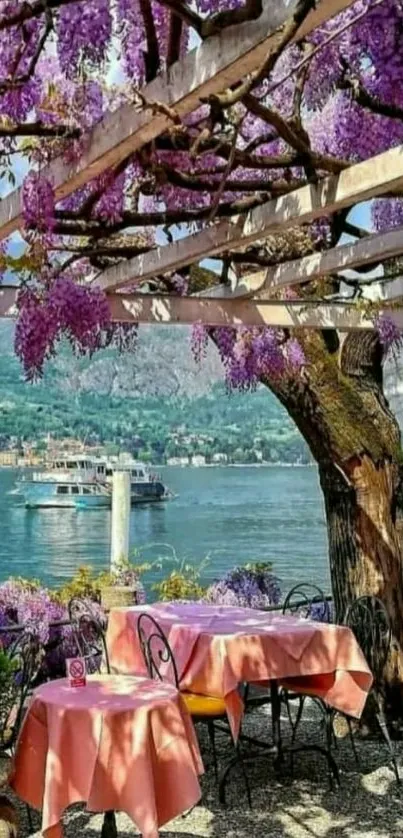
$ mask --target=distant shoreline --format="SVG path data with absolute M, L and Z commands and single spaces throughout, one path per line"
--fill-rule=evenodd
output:
M 262 468 L 310 468 L 315 467 L 315 463 L 289 463 L 285 462 L 271 463 L 266 462 L 262 463 L 211 463 L 200 465 L 194 465 L 190 463 L 185 465 L 157 464 L 147 464 L 150 469 L 161 469 L 170 468 L 191 469 L 216 468 L 253 468 L 257 469 Z M 44 466 L 16 465 L 0 465 L 0 471 L 4 471 L 28 469 L 40 469 Z
M 279 462 L 277 463 L 212 463 L 200 465 L 194 465 L 190 463 L 185 465 L 177 465 L 179 464 L 171 465 L 166 464 L 151 466 L 149 468 L 174 468 L 189 469 L 212 468 L 310 468 L 315 467 L 315 463 L 295 463 Z

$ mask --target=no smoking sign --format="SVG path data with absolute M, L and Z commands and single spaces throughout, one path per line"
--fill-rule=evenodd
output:
M 82 687 L 86 685 L 86 664 L 84 658 L 73 658 L 66 660 L 67 676 L 71 687 Z

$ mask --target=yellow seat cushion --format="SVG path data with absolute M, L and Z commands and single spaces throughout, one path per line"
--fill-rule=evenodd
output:
M 224 699 L 210 696 L 206 696 L 189 692 L 182 692 L 181 694 L 185 702 L 188 712 L 193 716 L 207 717 L 224 716 L 226 715 L 226 708 Z

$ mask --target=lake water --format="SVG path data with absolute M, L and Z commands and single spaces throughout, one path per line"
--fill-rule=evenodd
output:
M 147 548 L 143 555 L 149 560 L 164 552 L 151 544 L 171 544 L 179 558 L 198 563 L 209 555 L 210 561 L 203 572 L 204 580 L 213 579 L 235 565 L 251 561 L 271 561 L 285 588 L 300 581 L 311 580 L 328 589 L 329 581 L 326 532 L 322 500 L 316 469 L 312 468 L 242 468 L 161 469 L 163 480 L 178 496 L 172 502 L 133 508 L 131 519 L 131 547 Z M 89 564 L 100 570 L 108 568 L 110 545 L 110 510 L 77 511 L 68 509 L 26 510 L 17 495 L 10 495 L 18 473 L 4 469 L 0 474 L 0 580 L 19 575 L 38 578 L 47 584 L 54 586 L 69 578 L 80 565 Z

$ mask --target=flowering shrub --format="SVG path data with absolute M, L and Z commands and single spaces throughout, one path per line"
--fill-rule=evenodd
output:
M 71 629 L 68 625 L 50 625 L 68 620 L 68 614 L 66 606 L 57 595 L 35 582 L 31 582 L 21 579 L 11 579 L 0 585 L 0 626 L 4 628 L 8 627 L 12 628 L 13 624 L 23 625 L 37 636 L 44 650 L 44 657 L 39 675 L 39 680 L 60 677 L 65 675 L 65 659 L 78 653 Z M 16 635 L 11 631 L 2 631 L 0 639 L 5 650 L 15 639 Z M 99 605 L 94 605 L 100 613 L 101 618 L 103 614 Z
M 128 562 L 121 562 L 116 571 L 112 573 L 103 573 L 95 575 L 91 567 L 85 566 L 80 567 L 70 581 L 62 587 L 56 595 L 59 600 L 66 604 L 74 597 L 89 599 L 96 603 L 101 603 L 102 589 L 106 587 L 123 586 L 127 586 L 135 589 L 137 604 L 144 604 L 146 600 L 146 594 L 145 589 L 140 577 L 142 573 L 149 569 L 148 564 L 138 565 L 133 565 Z
M 262 608 L 279 604 L 281 600 L 281 591 L 279 581 L 272 573 L 272 567 L 270 563 L 263 563 L 259 564 L 249 564 L 242 567 L 238 567 L 226 573 L 222 579 L 217 581 L 206 590 L 205 601 L 220 605 L 236 605 L 245 607 Z
M 202 599 L 205 593 L 205 589 L 199 584 L 196 572 L 193 577 L 190 573 L 182 572 L 172 571 L 170 575 L 165 578 L 160 582 L 155 584 L 152 588 L 158 592 L 158 598 L 162 601 L 198 601 Z
M 334 622 L 334 614 L 333 603 L 326 601 L 324 602 L 312 603 L 309 609 L 307 616 L 310 619 L 320 622 Z

